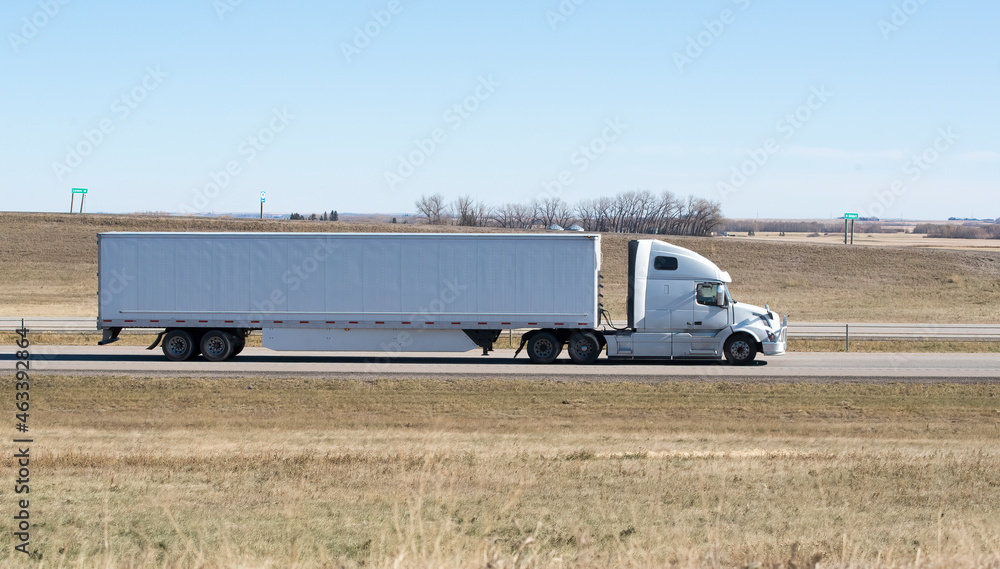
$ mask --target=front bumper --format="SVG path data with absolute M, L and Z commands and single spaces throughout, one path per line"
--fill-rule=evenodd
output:
M 786 352 L 787 342 L 787 315 L 783 320 L 781 328 L 776 332 L 769 333 L 767 339 L 762 342 L 763 351 L 764 355 L 781 355 Z

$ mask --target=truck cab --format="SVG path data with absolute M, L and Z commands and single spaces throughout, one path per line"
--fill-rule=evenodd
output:
M 745 365 L 753 362 L 757 354 L 778 355 L 785 353 L 787 320 L 782 322 L 767 306 L 763 308 L 734 301 L 727 289 L 732 277 L 706 258 L 690 250 L 657 240 L 633 240 L 628 245 L 628 268 L 627 329 L 605 334 L 608 358 L 629 359 L 652 358 L 726 359 L 732 364 Z

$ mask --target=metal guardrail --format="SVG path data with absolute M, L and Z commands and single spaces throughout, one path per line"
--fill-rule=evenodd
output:
M 788 338 L 804 339 L 867 340 L 897 340 L 902 339 L 925 340 L 951 340 L 1000 341 L 1000 324 L 954 324 L 860 323 L 800 322 L 789 322 Z M 30 331 L 37 332 L 76 333 L 97 332 L 96 317 L 30 317 L 24 319 L 25 325 Z M 17 317 L 0 317 L 0 331 L 9 332 L 21 327 L 21 319 Z M 131 329 L 129 333 L 155 333 L 153 329 Z M 612 324 L 622 328 L 625 323 L 621 321 Z

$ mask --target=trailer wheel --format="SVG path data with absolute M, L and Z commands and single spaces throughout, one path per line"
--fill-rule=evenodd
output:
M 226 332 L 219 330 L 211 330 L 203 335 L 201 341 L 201 350 L 203 355 L 206 360 L 214 362 L 223 361 L 231 357 L 234 352 L 235 342 L 233 337 Z
M 725 356 L 728 362 L 733 365 L 749 365 L 754 361 L 757 351 L 756 342 L 750 335 L 741 333 L 732 335 L 725 343 L 724 348 Z
M 598 359 L 601 349 L 600 344 L 596 336 L 590 332 L 576 332 L 570 338 L 568 342 L 567 349 L 570 359 L 577 364 L 592 364 Z
M 195 341 L 191 334 L 187 331 L 182 329 L 177 329 L 166 332 L 162 340 L 162 351 L 167 358 L 174 361 L 184 361 L 193 357 L 197 351 Z
M 551 363 L 555 360 L 561 351 L 562 347 L 562 343 L 551 332 L 541 331 L 532 335 L 527 344 L 527 350 L 529 358 L 533 363 L 542 363 L 546 364 Z

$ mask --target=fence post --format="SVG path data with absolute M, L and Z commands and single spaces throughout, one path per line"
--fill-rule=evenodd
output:
M 845 333 L 846 347 L 846 351 L 849 352 L 850 350 L 849 327 L 849 324 L 845 324 Z

